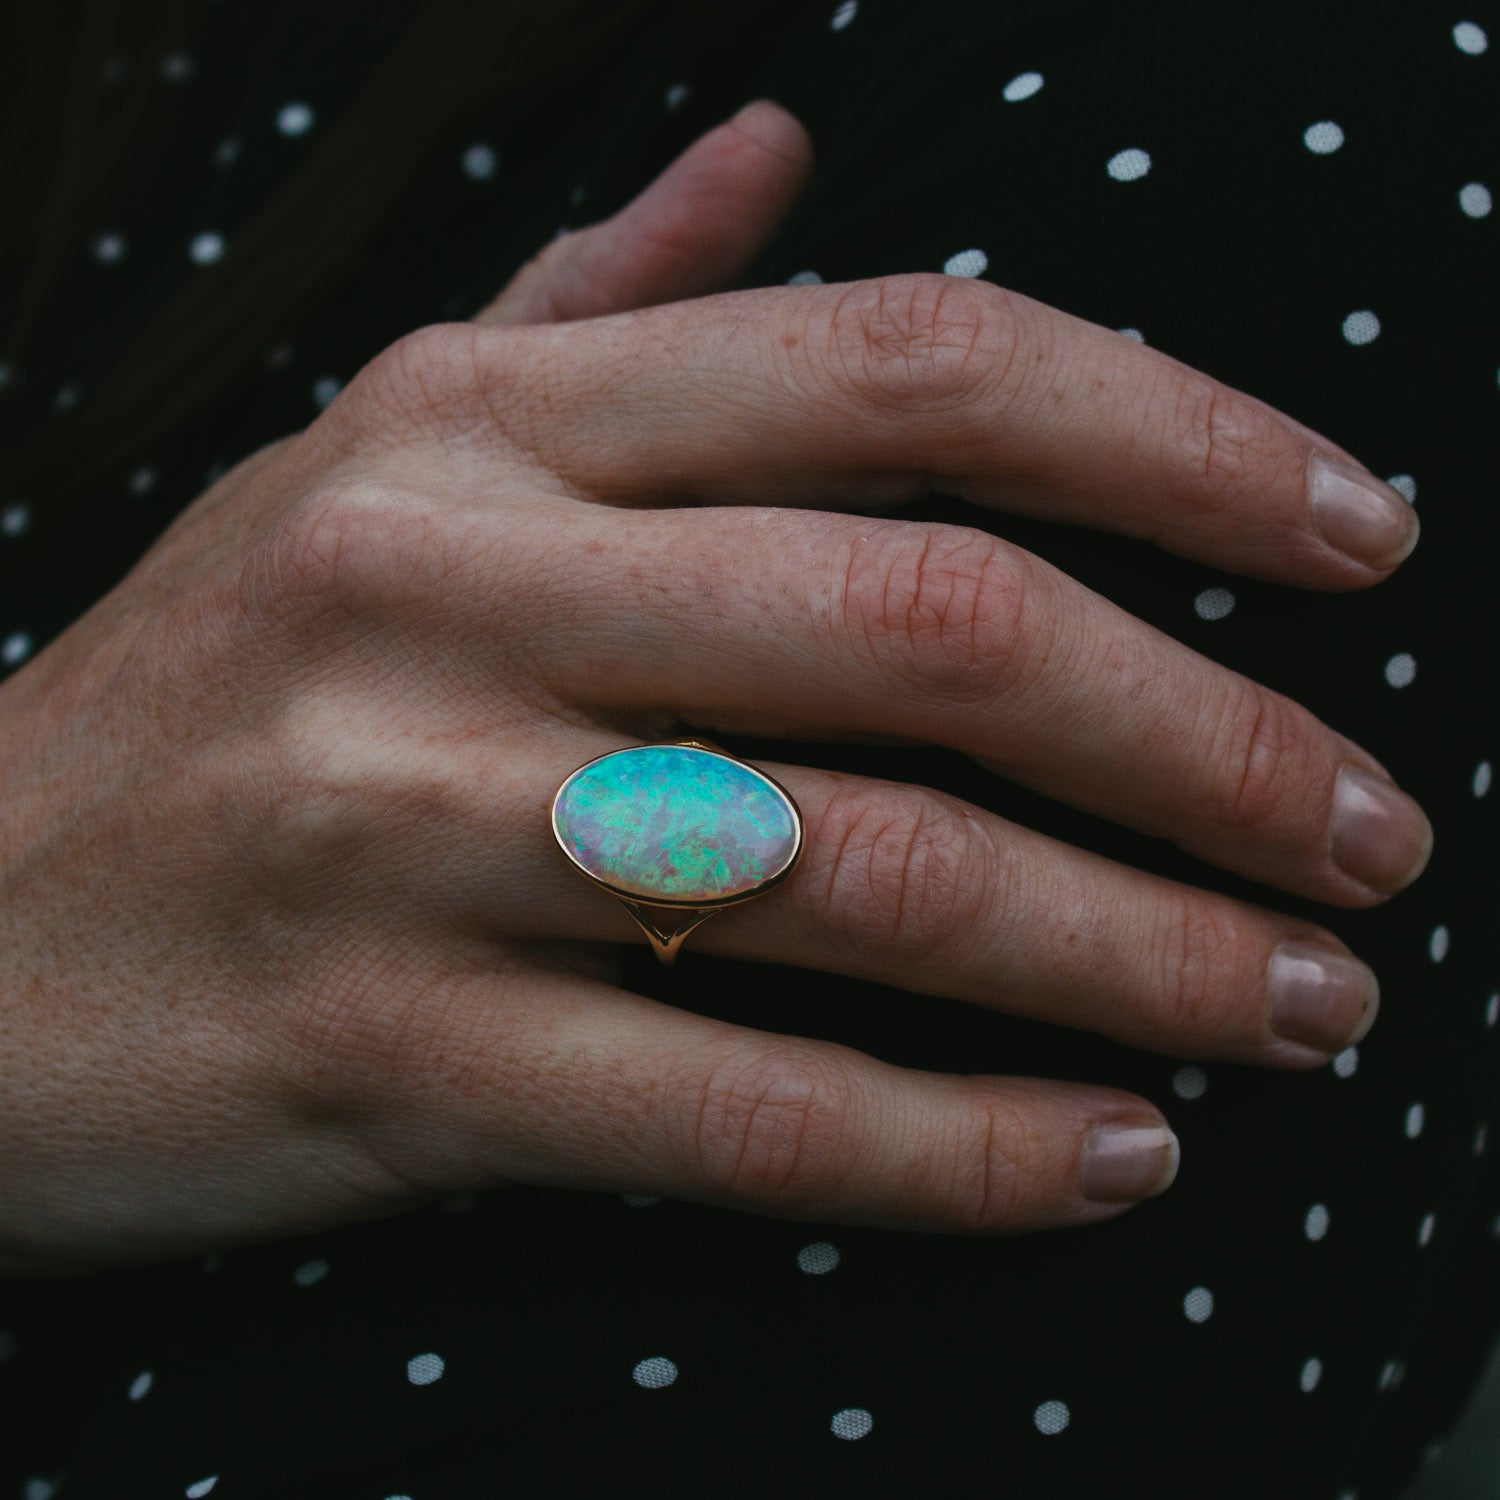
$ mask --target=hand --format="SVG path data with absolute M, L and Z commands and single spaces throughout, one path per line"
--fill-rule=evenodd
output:
M 307 430 L 251 456 L 188 508 L 122 584 L 0 689 L 0 1131 L 0 1247 L 12 1272 L 52 1273 L 184 1254 L 393 1213 L 447 1191 L 524 1183 L 655 1193 L 782 1216 L 956 1232 L 1006 1233 L 1108 1219 L 1170 1179 L 1170 1137 L 1157 1128 L 1134 1176 L 1117 1147 L 1081 1179 L 1086 1141 L 1102 1122 L 1163 1125 L 1150 1102 L 1111 1087 L 900 1069 L 838 1044 L 767 1033 L 681 1012 L 617 988 L 618 943 L 642 940 L 625 911 L 568 868 L 546 814 L 561 778 L 601 751 L 681 733 L 899 739 L 948 746 L 1067 801 L 1168 839 L 1225 868 L 1337 906 L 1369 906 L 1414 877 L 1431 842 L 1425 819 L 1367 754 L 1295 704 L 1149 628 L 1027 552 L 973 529 L 790 507 L 902 500 L 928 488 L 1140 536 L 1221 566 L 1309 587 L 1348 590 L 1383 578 L 1407 545 L 1392 525 L 1373 568 L 1333 549 L 1318 534 L 1304 479 L 1314 452 L 1359 475 L 1353 459 L 1271 409 L 1153 351 L 1007 290 L 938 275 L 731 292 L 570 323 L 505 325 L 509 316 L 660 297 L 707 236 L 733 261 L 719 211 L 694 219 L 691 152 L 657 210 L 681 235 L 594 259 L 620 224 L 561 239 L 481 323 L 420 328 L 374 358 Z M 805 814 L 808 848 L 790 880 L 696 931 L 698 950 L 855 975 L 1091 1030 L 1172 1055 L 1308 1068 L 1371 1023 L 1374 978 L 1317 926 L 1111 863 L 921 787 L 772 764 Z M 692 148 L 756 180 L 746 244 L 769 230 L 804 169 L 739 141 L 751 128 L 795 149 L 796 124 L 766 104 Z M 1311 1007 L 1282 1040 L 1269 1021 L 1267 968 Z

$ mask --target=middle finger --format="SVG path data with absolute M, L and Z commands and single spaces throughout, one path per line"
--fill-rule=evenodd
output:
M 561 696 L 609 716 L 657 708 L 707 731 L 802 738 L 896 736 L 957 749 L 1022 785 L 1176 845 L 1226 869 L 1313 899 L 1346 906 L 1375 905 L 1416 879 L 1431 852 L 1432 832 L 1425 815 L 1372 757 L 1289 698 L 1208 659 L 1115 605 L 1026 550 L 969 527 L 769 508 L 635 511 L 553 502 L 546 511 L 551 554 L 571 571 L 572 629 L 537 633 L 535 664 Z

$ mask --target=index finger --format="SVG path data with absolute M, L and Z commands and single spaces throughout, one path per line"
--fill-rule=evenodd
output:
M 680 496 L 715 503 L 781 503 L 833 509 L 903 502 L 934 489 L 998 509 L 1145 538 L 1174 553 L 1253 577 L 1340 591 L 1377 583 L 1412 551 L 1419 526 L 1410 504 L 1340 448 L 1265 403 L 1132 339 L 996 285 L 944 275 L 913 274 L 840 284 L 745 290 L 554 327 L 464 330 L 471 375 L 502 430 L 582 496 L 631 505 Z

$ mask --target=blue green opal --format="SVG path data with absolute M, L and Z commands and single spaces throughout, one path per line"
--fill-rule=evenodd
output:
M 585 871 L 627 896 L 646 902 L 726 901 L 748 893 L 785 871 L 798 854 L 798 824 L 790 801 L 770 780 L 741 763 L 711 751 L 681 746 L 640 746 L 612 752 L 578 769 L 563 785 L 554 803 L 553 822 L 560 844 Z

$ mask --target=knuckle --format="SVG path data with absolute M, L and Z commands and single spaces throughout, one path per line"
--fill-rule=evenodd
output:
M 1178 468 L 1185 456 L 1189 471 L 1197 476 L 1198 491 L 1213 502 L 1248 494 L 1251 490 L 1276 484 L 1289 452 L 1285 433 L 1266 410 L 1250 398 L 1205 375 L 1189 374 L 1177 378 L 1167 436 L 1172 460 L 1164 466 L 1169 473 Z
M 825 356 L 827 373 L 840 389 L 875 409 L 938 411 L 967 405 L 1004 380 L 1005 373 L 1018 363 L 1020 340 L 1030 321 L 1019 315 L 1015 299 L 988 283 L 933 273 L 913 273 L 854 282 L 841 289 L 829 312 Z
M 455 443 L 476 436 L 502 453 L 513 452 L 515 435 L 534 404 L 544 411 L 550 403 L 545 386 L 546 362 L 531 357 L 531 336 L 539 331 L 527 325 L 497 327 L 464 322 L 427 325 L 402 336 L 367 363 L 319 420 L 334 423 L 336 449 L 355 451 L 384 448 L 397 452 L 430 441 Z
M 1025 1203 L 1026 1167 L 1032 1124 L 1017 1101 L 978 1091 L 958 1115 L 951 1152 L 952 1172 L 939 1211 L 949 1226 L 960 1231 L 989 1231 L 1009 1225 L 1018 1217 Z
M 1285 818 L 1289 799 L 1295 794 L 1307 744 L 1299 714 L 1292 703 L 1275 692 L 1247 680 L 1235 687 L 1230 709 L 1220 720 L 1218 753 L 1215 758 L 1216 814 L 1222 827 L 1237 830 L 1266 828 Z
M 388 1116 L 396 1102 L 440 1093 L 450 1098 L 495 1088 L 495 1070 L 485 1065 L 494 1052 L 478 1044 L 457 983 L 428 972 L 419 977 L 416 964 L 392 940 L 387 948 L 360 951 L 354 942 L 304 962 L 287 992 L 292 997 L 277 1008 L 276 1024 L 267 1038 L 279 1060 L 277 1075 L 289 1098 L 302 1109 L 325 1119 Z M 421 984 L 424 1004 L 415 1007 L 402 1001 L 415 984 Z
M 348 409 L 366 442 L 386 439 L 394 446 L 405 446 L 414 436 L 472 420 L 481 381 L 481 331 L 472 323 L 440 323 L 420 327 L 397 339 L 372 358 L 350 382 Z M 483 341 L 486 358 L 493 358 L 492 350 L 506 346 L 504 339 Z
M 288 506 L 259 541 L 247 550 L 236 581 L 241 613 L 255 621 L 316 626 L 320 632 L 336 620 L 367 617 L 410 591 L 416 576 L 430 558 L 438 525 L 438 513 L 401 488 L 374 479 L 340 479 L 319 486 Z
M 421 754 L 405 736 L 378 721 L 376 711 L 357 694 L 312 689 L 293 694 L 265 733 L 259 754 L 247 769 L 242 793 L 244 858 L 249 875 L 259 878 L 266 900 L 302 910 L 347 899 L 356 868 L 371 883 L 380 878 L 392 844 L 402 844 L 448 814 L 439 766 Z
M 979 924 L 986 907 L 986 893 L 994 888 L 993 853 L 973 825 L 974 813 L 963 804 L 937 793 L 899 790 L 883 793 L 840 789 L 825 806 L 804 879 L 821 941 L 853 954 L 878 954 L 882 967 L 893 971 L 924 970 L 952 944 L 960 945 Z
M 889 527 L 865 529 L 851 539 L 840 560 L 843 573 L 836 590 L 835 618 L 841 646 L 854 648 L 877 668 L 906 686 L 959 703 L 971 703 L 992 695 L 1000 681 L 1010 678 L 1037 644 L 1024 606 L 1038 579 L 1023 552 L 983 532 L 957 525 L 901 522 Z
M 1231 1000 L 1235 990 L 1240 935 L 1232 918 L 1215 902 L 1187 891 L 1166 900 L 1154 936 L 1158 973 L 1158 991 L 1166 1025 L 1173 1036 L 1195 1043 L 1222 1035 L 1234 1022 Z
M 829 1197 L 844 1176 L 842 1143 L 853 1109 L 853 1089 L 846 1071 L 810 1048 L 774 1047 L 741 1052 L 715 1063 L 692 1090 L 689 1136 L 696 1170 L 707 1182 L 743 1201 L 782 1206 L 813 1205 Z

